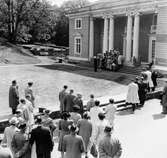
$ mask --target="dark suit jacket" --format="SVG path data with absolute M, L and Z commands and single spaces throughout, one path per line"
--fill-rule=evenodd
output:
M 64 111 L 68 112 L 72 112 L 72 111 L 74 104 L 74 100 L 75 96 L 70 94 L 66 95 L 66 97 L 64 99 Z
M 17 106 L 19 103 L 19 96 L 18 89 L 14 86 L 10 86 L 9 93 L 9 107 L 13 108 L 17 108 Z
M 41 154 L 47 152 L 51 152 L 53 149 L 53 143 L 50 131 L 47 127 L 39 126 L 38 127 L 32 130 L 30 139 L 30 143 L 32 146 L 35 140 L 36 144 L 36 150 L 37 154 Z

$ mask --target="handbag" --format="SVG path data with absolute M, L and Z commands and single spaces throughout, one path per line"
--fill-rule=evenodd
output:
M 97 145 L 93 144 L 90 150 L 90 152 L 93 157 L 97 157 L 98 155 L 97 148 L 96 150 L 96 146 Z

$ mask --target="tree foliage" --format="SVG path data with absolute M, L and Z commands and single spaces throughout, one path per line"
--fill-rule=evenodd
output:
M 8 38 L 9 41 L 14 42 L 20 42 L 24 43 L 29 42 L 47 42 L 49 41 L 54 43 L 58 45 L 61 45 L 68 46 L 69 30 L 69 21 L 67 15 L 70 11 L 83 7 L 88 4 L 89 4 L 87 0 L 71 0 L 64 2 L 62 6 L 60 7 L 55 6 L 51 6 L 46 0 L 0 0 L 0 36 L 7 38 Z

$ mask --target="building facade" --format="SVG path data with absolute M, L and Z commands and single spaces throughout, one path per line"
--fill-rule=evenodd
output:
M 114 49 L 118 49 L 125 58 L 126 62 L 131 62 L 133 57 L 145 63 L 148 63 L 153 61 L 158 65 L 167 65 L 167 0 L 106 0 L 102 0 L 91 5 L 77 10 L 69 14 L 69 36 L 70 58 L 72 59 L 89 61 L 95 55 Z

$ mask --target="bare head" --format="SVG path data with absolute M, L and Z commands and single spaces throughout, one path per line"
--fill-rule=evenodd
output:
M 68 87 L 69 86 L 65 85 L 62 87 L 66 90 Z
M 73 94 L 74 92 L 74 90 L 72 88 L 70 91 L 70 94 Z
M 91 99 L 94 99 L 94 95 L 92 93 L 90 96 Z
M 13 86 L 16 86 L 17 83 L 16 80 L 13 80 L 12 83 Z
M 30 88 L 33 84 L 33 82 L 28 82 L 28 85 Z
M 109 99 L 109 103 L 112 104 L 114 103 L 114 99 Z
M 100 101 L 96 100 L 95 102 L 95 106 L 99 106 L 100 105 Z

